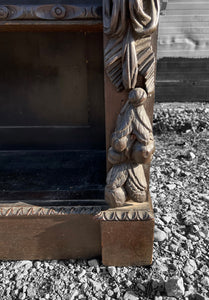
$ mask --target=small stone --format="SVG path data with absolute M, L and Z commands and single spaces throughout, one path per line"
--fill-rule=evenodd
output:
M 195 261 L 190 259 L 188 260 L 187 260 L 186 264 L 183 270 L 184 270 L 185 273 L 189 276 L 193 274 L 197 269 L 197 266 Z
M 86 273 L 86 270 L 83 269 L 83 270 L 79 272 L 78 277 L 79 281 Z
M 176 184 L 172 183 L 174 184 L 167 184 L 168 189 L 171 190 L 172 190 L 176 188 Z
M 201 194 L 201 197 L 200 198 L 205 201 L 209 202 L 209 195 L 207 194 Z
M 95 267 L 95 268 L 99 266 L 99 263 L 97 259 L 90 259 L 92 260 L 88 260 L 88 265 L 91 267 Z
M 102 290 L 102 284 L 100 282 L 90 279 L 91 285 L 92 283 L 93 289 L 96 291 L 98 291 Z
M 184 295 L 185 291 L 183 280 L 183 278 L 171 278 L 173 279 L 169 279 L 165 284 L 165 288 L 166 290 L 167 296 L 172 297 L 177 297 L 175 298 L 182 297 Z
M 167 235 L 171 233 L 171 229 L 167 227 L 164 227 L 164 231 Z
M 191 160 L 195 159 L 196 155 L 192 152 L 190 150 L 189 155 L 189 159 L 191 159 Z
M 19 261 L 14 265 L 14 269 L 18 270 L 19 272 L 19 269 L 30 270 L 28 269 L 32 268 L 33 264 L 32 261 L 26 260 L 21 260 L 23 261 Z
M 201 282 L 203 286 L 208 287 L 209 287 L 209 277 L 205 276 L 202 280 Z
M 115 294 L 114 293 L 113 291 L 109 289 L 107 294 L 108 294 L 109 297 L 111 297 Z
M 119 293 L 120 291 L 119 287 L 118 286 L 117 284 L 116 287 L 114 289 L 114 293 Z
M 131 291 L 127 291 L 125 294 L 123 299 L 126 300 L 139 300 L 139 299 L 134 292 Z
M 75 289 L 70 295 L 69 298 L 69 300 L 72 300 L 77 299 L 75 298 L 79 295 L 79 291 Z
M 116 272 L 116 268 L 113 266 L 109 266 L 108 269 L 109 274 L 113 277 L 115 276 Z
M 159 229 L 155 226 L 154 233 L 154 241 L 157 242 L 162 242 L 167 239 L 167 234 L 163 231 Z
M 198 293 L 196 293 L 192 295 L 191 299 L 198 300 L 208 300 L 209 298 Z
M 140 283 L 137 283 L 137 287 L 144 292 L 146 291 L 146 290 L 145 286 Z
M 18 299 L 20 300 L 24 300 L 26 298 L 26 294 L 25 293 L 21 293 L 18 295 Z
M 27 296 L 30 298 L 35 298 L 36 296 L 36 290 L 33 285 L 30 285 L 27 289 Z
M 172 216 L 170 215 L 165 215 L 167 216 L 162 216 L 163 222 L 164 220 L 166 224 L 167 222 L 167 224 L 171 222 Z
M 129 280 L 128 279 L 125 283 L 127 287 L 130 287 L 132 284 L 133 283 Z
M 35 261 L 34 263 L 34 267 L 38 269 L 40 269 L 41 265 L 41 262 L 39 261 Z

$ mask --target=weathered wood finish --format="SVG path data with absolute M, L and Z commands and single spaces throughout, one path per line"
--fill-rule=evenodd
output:
M 10 201 L 7 201 L 1 193 L 0 218 L 1 230 L 0 259 L 47 259 L 88 258 L 102 254 L 104 263 L 108 265 L 146 265 L 152 263 L 152 253 L 154 220 L 151 201 L 149 195 L 149 163 L 143 165 L 138 162 L 141 173 L 145 172 L 144 180 L 146 181 L 146 196 L 142 203 L 127 202 L 127 206 L 118 208 L 108 209 L 103 200 L 91 196 L 87 200 L 85 190 L 74 200 L 72 195 L 76 195 L 76 190 L 71 193 L 71 199 L 68 198 L 70 193 L 67 189 L 47 194 L 43 190 L 30 194 L 29 200 L 20 198 L 24 193 L 20 193 L 18 197 L 22 201 L 15 203 L 18 191 L 13 191 L 9 196 L 10 190 L 5 191 Z M 113 64 L 111 51 L 105 50 L 105 65 L 106 71 L 105 80 L 106 130 L 107 148 L 110 143 L 110 135 L 113 131 L 118 114 L 124 104 L 133 111 L 132 118 L 136 110 L 140 116 L 139 121 L 143 124 L 136 133 L 131 129 L 129 133 L 134 136 L 146 127 L 152 137 L 151 124 L 154 98 L 155 60 L 156 53 L 155 32 L 157 27 L 159 11 L 159 0 L 149 0 L 137 1 L 121 0 L 113 4 L 117 6 L 123 3 L 123 16 L 127 16 L 127 9 L 132 17 L 121 23 L 123 33 L 119 37 L 119 43 L 123 54 L 118 56 L 116 72 L 120 73 L 121 78 L 117 82 L 117 77 L 111 78 L 112 65 L 109 70 L 107 63 L 109 58 Z M 0 31 L 82 31 L 86 32 L 101 31 L 102 20 L 101 15 L 101 1 L 92 0 L 84 1 L 55 1 L 51 4 L 46 1 L 23 1 L 17 4 L 15 0 L 7 5 L 0 0 Z M 106 19 L 105 24 L 105 46 L 111 50 L 110 40 L 115 38 L 110 31 L 107 35 L 108 23 Z M 85 122 L 90 120 L 90 124 L 96 125 L 100 121 L 101 117 L 94 121 L 84 113 L 82 117 Z M 108 6 L 112 0 L 104 0 L 103 5 L 103 11 L 107 12 Z M 93 87 L 94 95 L 89 98 L 102 97 Z M 102 109 L 94 102 L 97 111 Z M 113 84 L 120 90 L 126 89 L 119 93 L 115 88 Z M 136 108 L 140 101 L 142 108 Z M 44 205 L 39 195 L 43 195 Z M 102 150 L 99 145 L 97 151 Z M 95 145 L 88 149 L 93 150 Z M 135 92 L 137 97 L 132 97 Z M 24 197 L 27 197 L 27 190 Z
M 38 216 L 10 216 L 0 217 L 0 256 L 1 260 L 17 260 L 28 259 L 33 260 L 38 259 L 42 260 L 51 259 L 84 258 L 90 258 L 99 256 L 101 253 L 100 228 L 100 222 L 91 215 L 80 214 L 45 216 L 41 214 Z
M 105 1 L 104 9 L 105 57 L 105 96 L 107 147 L 112 146 L 108 151 L 108 168 L 107 183 L 105 191 L 105 198 L 112 208 L 101 214 L 102 256 L 104 264 L 121 266 L 128 265 L 149 265 L 152 261 L 154 218 L 152 214 L 152 205 L 149 193 L 149 163 L 154 149 L 147 151 L 147 161 L 143 156 L 142 146 L 150 148 L 152 132 L 151 128 L 154 99 L 154 84 L 156 73 L 156 32 L 159 14 L 159 3 L 155 1 L 136 1 L 133 9 L 133 2 L 129 2 L 129 7 L 122 1 L 112 4 L 112 1 Z M 147 19 L 150 13 L 151 19 L 144 21 L 143 26 L 139 17 L 145 7 Z M 133 10 L 140 8 L 139 16 L 135 12 L 136 20 L 132 15 Z M 135 150 L 135 144 L 139 143 L 140 147 Z M 128 199 L 136 201 L 129 204 Z M 129 26 L 125 23 L 129 17 Z M 143 205 L 147 206 L 146 213 Z M 147 72 L 142 71 L 144 66 Z M 123 9 L 127 9 L 125 14 Z M 130 30 L 131 25 L 134 29 Z M 135 31 L 135 35 L 131 35 Z
M 110 221 L 112 222 L 103 221 L 101 222 L 102 236 L 102 250 L 103 264 L 111 266 L 111 265 L 120 266 L 144 266 L 152 264 L 152 257 L 154 234 L 154 220 L 149 221 Z

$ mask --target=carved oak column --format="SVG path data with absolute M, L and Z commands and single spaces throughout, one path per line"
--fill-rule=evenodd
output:
M 105 199 L 111 208 L 101 213 L 102 249 L 103 263 L 107 265 L 149 265 L 152 261 L 154 219 L 149 192 L 149 175 L 150 163 L 155 149 L 152 128 L 152 121 L 155 87 L 156 57 L 156 35 L 160 9 L 159 0 L 103 0 L 103 17 L 105 46 L 104 51 L 105 82 L 106 124 L 108 171 L 105 192 Z

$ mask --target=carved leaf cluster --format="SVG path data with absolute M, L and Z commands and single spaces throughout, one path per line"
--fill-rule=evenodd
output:
M 136 87 L 139 74 L 144 77 L 147 92 L 150 93 L 154 90 L 155 58 L 151 42 L 151 34 L 157 29 L 160 8 L 158 0 L 104 0 L 103 9 L 103 13 L 104 31 L 108 38 L 108 42 L 105 51 L 105 68 L 108 75 L 113 84 L 119 91 L 125 89 L 129 90 Z

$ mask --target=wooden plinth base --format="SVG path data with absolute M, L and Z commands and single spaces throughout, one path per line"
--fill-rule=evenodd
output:
M 0 260 L 35 260 L 58 259 L 83 258 L 91 258 L 101 256 L 105 265 L 125 266 L 132 265 L 150 265 L 152 262 L 152 254 L 154 219 L 150 203 L 138 204 L 130 202 L 124 208 L 110 209 L 106 209 L 102 206 L 69 206 L 43 207 L 19 202 L 15 204 L 0 204 Z
M 126 207 L 115 209 L 111 209 L 106 212 L 107 218 L 101 222 L 102 255 L 102 260 L 104 265 L 123 266 L 136 266 L 151 265 L 152 260 L 154 233 L 154 220 L 151 203 L 135 204 L 131 202 Z M 114 219 L 118 218 L 120 221 L 110 220 L 114 213 Z

